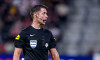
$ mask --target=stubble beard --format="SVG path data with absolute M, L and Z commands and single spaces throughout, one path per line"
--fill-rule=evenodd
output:
M 38 22 L 41 26 L 45 25 L 45 24 L 42 19 L 37 18 Z

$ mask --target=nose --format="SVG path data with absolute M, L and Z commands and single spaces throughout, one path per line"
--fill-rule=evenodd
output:
M 46 18 L 48 18 L 48 15 L 46 15 Z

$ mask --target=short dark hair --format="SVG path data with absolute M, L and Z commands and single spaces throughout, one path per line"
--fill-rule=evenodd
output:
M 30 14 L 33 19 L 33 15 L 35 11 L 36 12 L 40 11 L 41 8 L 45 8 L 47 11 L 48 7 L 44 5 L 36 5 L 32 7 L 30 13 Z

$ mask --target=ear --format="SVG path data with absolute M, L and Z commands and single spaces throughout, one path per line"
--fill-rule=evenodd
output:
M 35 17 L 38 16 L 38 12 L 35 12 L 34 15 Z
M 35 11 L 34 16 L 36 16 L 36 12 Z
M 37 13 L 36 15 L 36 11 L 33 15 L 33 17 L 36 17 Z

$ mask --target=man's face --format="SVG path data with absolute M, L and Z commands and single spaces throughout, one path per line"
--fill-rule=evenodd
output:
M 41 8 L 39 12 L 38 10 L 36 17 L 38 22 L 42 25 L 44 25 L 46 22 L 48 17 L 47 14 L 47 10 L 45 8 Z

